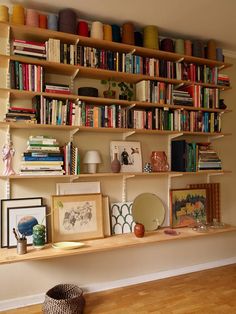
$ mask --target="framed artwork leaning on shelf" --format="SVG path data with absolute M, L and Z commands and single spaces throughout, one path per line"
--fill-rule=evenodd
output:
M 31 206 L 17 207 L 11 207 L 7 209 L 8 213 L 8 234 L 7 238 L 8 248 L 16 247 L 17 243 L 16 239 L 13 233 L 13 228 L 17 229 L 20 232 L 21 236 L 26 236 L 27 240 L 27 245 L 32 244 L 33 242 L 33 226 L 37 224 L 42 224 L 43 220 L 46 225 L 46 229 L 47 231 L 46 217 L 47 213 L 46 212 L 46 206 L 35 206 Z
M 142 172 L 142 159 L 141 146 L 140 142 L 134 141 L 111 141 L 110 146 L 110 150 L 111 162 L 114 158 L 114 154 L 117 153 L 118 160 L 120 161 L 121 165 L 121 172 Z
M 1 216 L 0 218 L 1 222 L 0 227 L 1 225 L 1 247 L 3 248 L 8 246 L 8 240 L 7 242 L 8 232 L 8 223 L 7 218 L 8 208 L 13 207 L 33 206 L 41 206 L 43 203 L 43 198 L 41 197 L 34 197 L 30 198 L 26 198 L 2 199 L 1 202 Z
M 78 241 L 87 239 L 91 239 L 100 238 L 104 237 L 103 226 L 102 203 L 102 194 L 82 194 L 80 195 L 53 195 L 52 198 L 52 242 L 69 241 Z
M 192 227 L 197 221 L 206 222 L 207 218 L 207 193 L 206 189 L 194 189 L 189 188 L 185 189 L 174 189 L 170 190 L 171 208 L 171 224 L 173 228 L 182 227 Z

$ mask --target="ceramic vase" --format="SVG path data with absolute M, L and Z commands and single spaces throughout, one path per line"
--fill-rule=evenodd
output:
M 164 172 L 169 170 L 169 167 L 166 154 L 164 151 L 153 151 L 151 155 L 151 161 L 152 171 L 155 172 Z
M 33 227 L 33 246 L 37 249 L 41 249 L 45 246 L 46 236 L 46 230 L 45 226 L 41 224 L 38 224 Z
M 121 168 L 121 165 L 119 160 L 118 159 L 118 155 L 116 152 L 114 155 L 114 158 L 111 163 L 111 169 L 113 173 L 119 173 Z
M 144 237 L 145 229 L 144 225 L 140 223 L 136 223 L 136 225 L 134 227 L 134 233 L 136 237 L 140 237 L 138 238 Z

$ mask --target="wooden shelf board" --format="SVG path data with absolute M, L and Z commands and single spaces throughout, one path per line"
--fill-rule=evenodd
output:
M 201 170 L 203 171 L 191 172 L 178 172 L 174 171 L 162 172 L 150 172 L 152 173 L 144 172 L 132 172 L 114 173 L 110 172 L 104 173 L 97 173 L 91 174 L 85 173 L 77 175 L 19 175 L 19 174 L 8 176 L 0 176 L 0 179 L 18 180 L 25 179 L 36 179 L 53 178 L 51 179 L 60 178 L 64 179 L 68 178 L 74 181 L 80 179 L 86 178 L 107 177 L 120 177 L 124 176 L 139 177 L 144 176 L 148 177 L 167 176 L 181 176 L 190 175 L 194 176 L 199 175 L 219 175 L 228 174 L 232 173 L 232 171 L 226 170 Z
M 0 128 L 5 128 L 9 127 L 12 129 L 48 129 L 65 130 L 69 131 L 73 130 L 77 130 L 80 132 L 89 132 L 112 133 L 132 133 L 154 135 L 170 135 L 177 134 L 195 136 L 204 136 L 217 137 L 233 135 L 230 133 L 220 133 L 200 132 L 180 131 L 158 130 L 137 129 L 125 128 L 117 128 L 95 127 L 78 126 L 62 125 L 57 125 L 41 124 L 25 123 L 21 122 L 17 123 L 0 121 Z
M 75 65 L 64 64 L 56 62 L 51 62 L 40 59 L 27 57 L 23 56 L 14 55 L 10 56 L 0 55 L 0 67 L 6 67 L 6 61 L 10 60 L 33 64 L 43 66 L 46 71 L 50 73 L 67 75 L 70 76 L 76 76 L 77 71 L 82 77 L 94 79 L 106 79 L 111 78 L 117 81 L 123 81 L 131 83 L 136 83 L 142 80 L 155 80 L 176 85 L 182 84 L 187 85 L 191 85 L 193 84 L 211 88 L 218 88 L 222 90 L 230 89 L 230 87 L 213 84 L 205 83 L 201 83 L 192 81 L 188 81 L 159 77 L 140 74 L 134 74 L 130 73 L 107 70 L 102 69 L 98 68 L 94 68 Z
M 32 247 L 28 247 L 28 251 L 27 254 L 21 255 L 17 255 L 15 248 L 7 249 L 0 249 L 0 264 L 7 264 L 26 261 L 42 260 L 86 254 L 95 253 L 120 249 L 125 248 L 134 247 L 142 245 L 155 244 L 160 244 L 163 242 L 183 240 L 217 235 L 236 231 L 236 227 L 230 226 L 226 226 L 225 228 L 219 229 L 209 229 L 209 231 L 205 233 L 199 233 L 194 231 L 190 228 L 183 228 L 177 229 L 181 234 L 177 236 L 168 235 L 164 233 L 164 229 L 157 230 L 156 232 L 147 232 L 143 238 L 137 238 L 133 233 L 113 236 L 101 239 L 83 241 L 85 244 L 85 246 L 79 249 L 71 250 L 58 250 L 51 247 L 51 244 L 48 244 L 45 248 L 41 250 L 37 250 Z
M 8 97 L 16 99 L 24 99 L 28 98 L 31 99 L 36 96 L 41 96 L 59 99 L 64 99 L 79 100 L 99 105 L 107 105 L 114 104 L 124 106 L 133 106 L 137 107 L 146 108 L 154 107 L 163 108 L 163 107 L 176 110 L 177 109 L 192 111 L 215 112 L 220 112 L 225 113 L 232 112 L 232 110 L 225 109 L 225 110 L 221 109 L 203 108 L 196 107 L 192 106 L 173 105 L 163 104 L 158 103 L 144 102 L 133 100 L 130 101 L 126 100 L 112 99 L 100 97 L 81 96 L 73 94 L 68 95 L 53 93 L 27 91 L 25 90 L 18 90 L 14 89 L 0 88 L 0 91 L 3 98 L 7 98 Z
M 102 48 L 115 51 L 126 52 L 126 53 L 134 51 L 136 55 L 152 57 L 166 59 L 164 60 L 178 61 L 182 59 L 187 63 L 204 64 L 211 66 L 211 67 L 216 66 L 220 68 L 224 68 L 232 66 L 232 64 L 208 59 L 191 56 L 184 55 L 168 52 L 130 45 L 103 40 L 95 39 L 89 37 L 85 37 L 61 32 L 44 29 L 37 28 L 24 25 L 16 25 L 2 22 L 1 25 L 9 25 L 11 29 L 11 34 L 12 38 L 24 39 L 32 40 L 32 38 L 36 40 L 47 40 L 48 38 L 52 38 L 59 39 L 67 43 L 75 43 L 78 41 L 84 46 L 88 46 L 93 47 Z

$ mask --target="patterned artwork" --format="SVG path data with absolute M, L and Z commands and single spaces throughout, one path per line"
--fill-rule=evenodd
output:
M 112 234 L 118 234 L 129 233 L 133 232 L 135 223 L 133 219 L 132 212 L 132 202 L 125 202 L 123 203 L 112 203 L 111 206 L 111 214 L 112 230 Z

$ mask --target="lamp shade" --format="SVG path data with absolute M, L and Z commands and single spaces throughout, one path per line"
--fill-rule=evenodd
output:
M 99 152 L 95 150 L 91 150 L 86 152 L 83 161 L 83 163 L 88 165 L 88 173 L 96 173 L 97 164 L 101 163 L 101 158 Z

